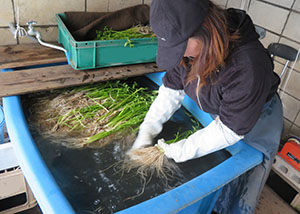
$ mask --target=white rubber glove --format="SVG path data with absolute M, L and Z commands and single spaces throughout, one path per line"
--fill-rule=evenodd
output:
M 164 152 L 167 157 L 174 159 L 175 162 L 184 162 L 188 160 L 200 157 L 205 155 L 222 149 L 228 146 L 232 145 L 242 139 L 245 136 L 238 135 L 233 131 L 221 122 L 218 116 L 214 121 L 213 121 L 206 127 L 196 132 L 187 138 L 172 144 L 166 144 L 163 139 L 158 140 L 158 144 Z
M 183 100 L 185 94 L 183 90 L 176 90 L 168 88 L 163 85 L 160 86 L 158 95 L 150 107 L 147 113 L 143 122 L 140 127 L 138 135 L 131 149 L 136 149 L 144 147 L 152 144 L 152 140 L 161 132 L 163 124 L 164 123 L 169 120 L 172 115 L 181 107 L 181 103 Z

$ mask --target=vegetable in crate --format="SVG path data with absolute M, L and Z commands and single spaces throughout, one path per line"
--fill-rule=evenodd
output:
M 134 45 L 132 39 L 141 38 L 154 38 L 155 36 L 152 31 L 151 27 L 138 25 L 138 26 L 133 27 L 122 31 L 116 31 L 111 29 L 106 26 L 103 31 L 98 31 L 97 29 L 96 33 L 97 35 L 96 40 L 121 40 L 125 39 L 128 40 L 124 43 L 124 47 L 128 46 L 133 47 Z

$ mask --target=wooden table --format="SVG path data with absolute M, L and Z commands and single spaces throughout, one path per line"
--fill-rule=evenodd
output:
M 150 73 L 163 71 L 157 67 L 155 63 L 150 63 L 130 65 L 87 70 L 74 70 L 71 66 L 66 64 L 66 58 L 63 52 L 36 44 L 22 44 L 24 45 L 0 46 L 0 69 L 5 69 L 1 71 L 9 71 L 9 68 L 13 68 L 13 72 L 0 72 L 0 97 L 25 94 L 39 91 L 55 89 L 81 85 L 104 81 L 129 77 L 137 76 Z M 50 66 L 37 68 L 32 68 L 18 69 L 21 67 L 47 64 L 51 64 L 53 63 L 59 63 L 63 65 Z

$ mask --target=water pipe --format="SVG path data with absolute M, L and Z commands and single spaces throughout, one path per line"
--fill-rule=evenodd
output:
M 28 23 L 27 21 L 28 29 L 27 34 L 30 36 L 34 37 L 40 44 L 47 47 L 52 48 L 63 51 L 67 56 L 67 50 L 59 46 L 48 43 L 42 41 L 42 37 L 40 33 L 41 32 L 35 31 L 35 30 L 33 26 L 34 25 L 38 23 L 34 21 L 29 21 Z
M 12 34 L 13 34 L 15 39 L 18 37 L 22 37 L 26 36 L 32 40 L 39 43 L 40 44 L 47 47 L 57 49 L 62 51 L 65 53 L 68 63 L 69 61 L 69 56 L 67 50 L 59 46 L 44 42 L 43 40 L 42 42 L 42 37 L 40 33 L 41 32 L 35 31 L 33 25 L 37 23 L 38 22 L 32 21 L 28 21 L 30 22 L 27 22 L 28 27 L 28 31 L 27 32 L 24 28 L 20 28 L 18 24 L 16 29 L 15 25 L 12 23 L 8 23 L 8 25 Z

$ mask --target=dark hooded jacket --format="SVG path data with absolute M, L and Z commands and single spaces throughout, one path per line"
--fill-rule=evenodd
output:
M 234 30 L 238 29 L 240 37 L 238 42 L 234 43 L 234 47 L 226 60 L 226 64 L 215 75 L 213 83 L 204 85 L 198 94 L 200 103 L 197 100 L 196 92 L 197 80 L 187 84 L 185 80 L 189 69 L 182 66 L 169 70 L 167 72 L 163 79 L 163 83 L 167 87 L 178 90 L 184 89 L 185 93 L 189 96 L 206 112 L 219 115 L 222 122 L 239 135 L 245 135 L 252 129 L 259 117 L 265 103 L 269 101 L 276 93 L 280 80 L 277 74 L 273 72 L 274 67 L 273 62 L 268 52 L 263 46 L 258 39 L 259 37 L 249 16 L 243 11 L 235 9 L 227 9 L 227 19 L 230 29 Z

